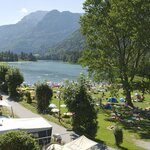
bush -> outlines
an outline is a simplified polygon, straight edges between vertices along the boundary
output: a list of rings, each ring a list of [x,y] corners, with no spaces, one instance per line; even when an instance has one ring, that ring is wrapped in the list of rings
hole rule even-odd
[[[10,131],[12,132],[8,132],[4,134],[0,135],[0,150],[39,150],[39,147],[34,138],[32,138],[31,134],[26,133],[28,132],[20,131]]]
[[[69,111],[74,113],[74,115],[72,117],[72,126],[74,131],[91,137],[95,137],[97,130],[97,110],[96,110],[94,105],[94,101],[90,94],[88,92],[88,88],[87,90],[88,84],[88,82],[83,75],[78,80],[78,82],[66,82],[63,93],[63,97],[65,104],[66,104]]]
[[[22,84],[24,80],[23,76],[20,72],[19,69],[13,68],[12,68],[8,70],[5,76],[5,79],[8,86],[8,92],[10,97],[14,97],[18,96],[17,88]]]
[[[53,92],[51,88],[45,83],[40,83],[42,84],[38,84],[36,87],[36,92],[37,106],[38,112],[42,113],[46,113],[44,112],[48,109],[49,103],[53,95]]]
[[[31,96],[30,92],[26,92],[26,95],[25,93],[27,103],[31,104],[32,102]]]
[[[123,143],[123,132],[121,128],[117,126],[114,128],[114,134],[117,147],[118,146],[122,143]]]

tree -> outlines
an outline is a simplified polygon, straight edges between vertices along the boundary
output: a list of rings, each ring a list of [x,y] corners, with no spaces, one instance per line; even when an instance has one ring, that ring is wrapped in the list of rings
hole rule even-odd
[[[27,91],[25,94],[25,99],[27,102],[27,103],[31,104],[32,102],[32,100],[30,92]]]
[[[146,92],[149,93],[150,93],[150,70],[149,72],[150,68],[150,52],[146,55],[145,59],[141,65],[138,71],[138,75],[143,79],[141,80],[137,83],[135,84],[138,85],[138,90],[140,90],[140,92],[141,90],[143,97]]]
[[[37,108],[40,113],[43,113],[48,108],[49,104],[50,101],[53,95],[53,92],[51,88],[45,83],[39,83],[41,84],[37,84],[36,89],[36,94],[37,104]]]
[[[0,149],[3,150],[40,150],[40,149],[37,143],[36,144],[36,140],[28,133],[23,131],[11,131],[0,135]]]
[[[17,87],[18,87],[22,84],[24,79],[22,74],[20,73],[19,69],[15,68],[10,68],[7,72],[5,76],[5,80],[6,80],[8,86],[8,90],[9,96],[13,97],[18,95],[17,91]]]
[[[122,128],[121,128],[117,126],[114,128],[114,134],[117,147],[118,146],[122,143],[123,143],[123,132]]]
[[[120,79],[126,96],[127,103],[131,106],[133,106],[131,99],[131,93],[132,87],[131,85],[135,77],[138,73],[138,69],[144,61],[146,56],[149,52],[150,46],[150,32],[149,28],[150,22],[150,15],[149,8],[150,10],[150,5],[149,1],[145,0],[122,0],[124,1],[116,0],[86,0],[83,7],[85,11],[84,15],[81,18],[81,31],[86,38],[87,42],[87,50],[83,54],[81,62],[84,66],[88,66],[88,71],[92,74],[98,79],[105,76],[113,81],[116,79]]]
[[[7,93],[8,91],[8,89],[7,84],[5,80],[5,76],[7,72],[10,68],[7,64],[3,63],[0,63],[0,90]]]
[[[72,122],[73,130],[79,132],[83,134],[87,134],[89,136],[95,137],[95,136],[97,129],[97,112],[94,106],[94,102],[92,98],[89,94],[87,90],[87,82],[84,77],[80,77],[77,83],[71,82],[66,83],[65,88],[64,86],[63,98],[67,106],[69,111],[74,113],[74,115],[72,117]]]

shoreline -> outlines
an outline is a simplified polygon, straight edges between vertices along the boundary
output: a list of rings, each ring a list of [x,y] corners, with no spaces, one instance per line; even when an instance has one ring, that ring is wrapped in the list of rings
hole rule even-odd
[[[24,80],[27,84],[32,85],[38,82],[38,81],[42,81],[42,82],[46,81],[56,83],[61,83],[65,81],[65,80],[69,80],[69,81],[73,80],[77,80],[77,79],[80,75],[80,73],[85,73],[83,74],[87,75],[87,70],[83,68],[79,65],[75,64],[69,64],[62,62],[48,60],[48,61],[43,60],[39,60],[36,62],[9,62],[7,63],[11,66],[18,68],[22,73],[24,77]]]

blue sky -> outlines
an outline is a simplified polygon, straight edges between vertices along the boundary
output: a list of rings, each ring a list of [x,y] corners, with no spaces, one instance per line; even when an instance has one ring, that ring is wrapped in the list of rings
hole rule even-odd
[[[82,5],[85,0],[0,0],[0,25],[13,24],[17,22],[26,15],[32,12],[34,12],[38,10],[46,10],[50,11],[51,10],[56,9],[60,11],[67,11],[83,13],[84,12],[82,8],[84,6]]]

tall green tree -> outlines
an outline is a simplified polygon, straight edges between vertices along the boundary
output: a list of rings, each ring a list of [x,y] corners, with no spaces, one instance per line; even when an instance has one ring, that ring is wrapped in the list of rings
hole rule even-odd
[[[23,76],[20,72],[19,69],[15,68],[10,68],[7,72],[5,76],[5,79],[7,83],[8,87],[8,92],[10,97],[14,97],[18,95],[17,88],[22,84],[24,80]]]
[[[63,96],[63,98],[70,112],[73,112],[74,114],[72,117],[72,122],[73,130],[92,137],[96,137],[95,136],[97,129],[97,112],[94,106],[94,102],[92,98],[88,92],[87,87],[87,82],[84,77],[80,77],[77,83],[68,82],[65,86]]]
[[[36,144],[36,140],[28,133],[23,131],[11,131],[0,135],[0,149],[3,150],[40,150],[40,149],[37,143]]]
[[[6,63],[0,63],[0,90],[3,92],[7,93],[8,92],[8,88],[7,83],[5,80],[5,76],[7,72],[10,68]]]
[[[37,83],[36,90],[36,94],[37,104],[37,108],[40,113],[44,113],[48,107],[49,105],[49,103],[53,95],[53,92],[51,88],[45,83],[39,83],[38,85]]]
[[[149,0],[96,0],[86,0],[83,8],[85,11],[84,15],[81,18],[81,31],[87,40],[87,49],[84,53],[81,61],[84,66],[88,66],[89,72],[99,79],[104,76],[112,80],[120,78],[126,97],[127,103],[131,106],[133,106],[131,99],[132,82],[137,74],[138,76],[138,70],[145,58],[150,49],[150,28],[149,30],[150,22],[150,4]]]

